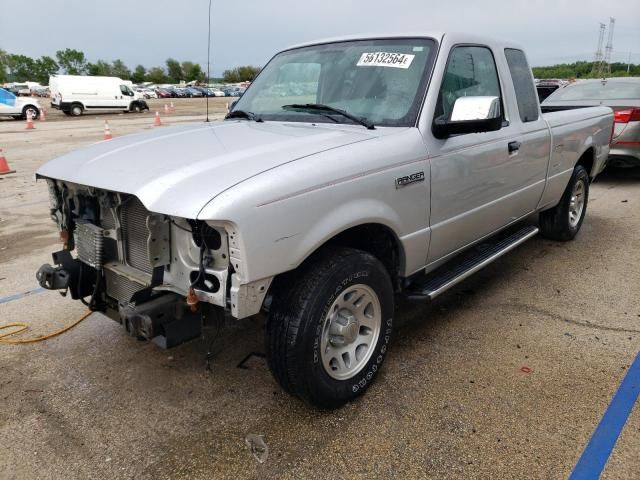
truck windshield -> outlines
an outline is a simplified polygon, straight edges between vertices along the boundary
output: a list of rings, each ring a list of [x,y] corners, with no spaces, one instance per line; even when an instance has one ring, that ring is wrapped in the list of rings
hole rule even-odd
[[[378,126],[414,126],[433,62],[435,43],[431,38],[404,38],[399,39],[379,39],[331,43],[299,48],[280,53],[271,60],[234,107],[234,111],[249,112],[256,118],[266,121],[272,120],[306,122],[324,122],[357,124],[354,120],[326,109],[312,108],[290,108],[291,105],[320,104],[338,109]]]

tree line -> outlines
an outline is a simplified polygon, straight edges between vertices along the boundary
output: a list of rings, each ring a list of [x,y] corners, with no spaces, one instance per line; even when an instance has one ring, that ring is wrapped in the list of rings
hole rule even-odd
[[[550,66],[536,67],[532,67],[534,78],[545,79],[553,78],[564,79],[594,78],[598,76],[593,74],[594,70],[594,62],[588,61],[579,61],[572,63],[567,63]],[[630,64],[620,62],[610,63],[611,73],[606,75],[611,77],[632,76],[640,76],[640,65]]]
[[[0,49],[0,83],[34,81],[44,85],[48,84],[50,75],[61,73],[72,75],[115,76],[135,83],[150,82],[157,84],[170,83],[176,84],[183,80],[187,82],[196,81],[202,83],[207,81],[206,74],[200,64],[189,61],[179,61],[172,58],[167,59],[164,66],[157,66],[148,69],[140,64],[131,69],[120,59],[110,61],[98,60],[94,63],[88,61],[83,52],[78,50],[68,48],[56,52],[55,59],[49,56],[34,58],[25,55],[8,53]],[[233,69],[225,70],[221,79],[212,79],[228,83],[235,83],[253,80],[261,68],[250,66],[241,66]]]

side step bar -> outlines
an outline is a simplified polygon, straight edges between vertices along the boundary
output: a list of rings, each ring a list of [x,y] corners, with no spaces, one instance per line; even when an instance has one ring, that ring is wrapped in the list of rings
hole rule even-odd
[[[433,299],[450,288],[456,285],[473,274],[534,236],[540,231],[537,226],[527,225],[507,230],[492,237],[477,245],[453,260],[445,264],[429,274],[417,280],[408,287],[404,294],[411,299]]]

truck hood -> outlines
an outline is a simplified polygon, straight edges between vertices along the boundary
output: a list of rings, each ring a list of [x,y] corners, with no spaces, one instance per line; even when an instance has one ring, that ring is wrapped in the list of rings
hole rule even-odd
[[[36,172],[37,177],[50,178],[112,191],[136,195],[149,211],[186,218],[196,218],[201,209],[211,200],[225,190],[249,178],[287,163],[324,151],[376,137],[373,132],[352,126],[336,126],[270,122],[260,123],[242,120],[204,124],[193,124],[156,130],[97,143],[49,161]]]

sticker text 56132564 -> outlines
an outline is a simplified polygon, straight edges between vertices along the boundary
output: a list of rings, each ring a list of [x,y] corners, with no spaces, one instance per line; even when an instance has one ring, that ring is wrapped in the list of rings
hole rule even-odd
[[[358,67],[369,66],[375,66],[408,69],[416,55],[411,54],[384,52],[364,52],[361,56],[357,64]]]

